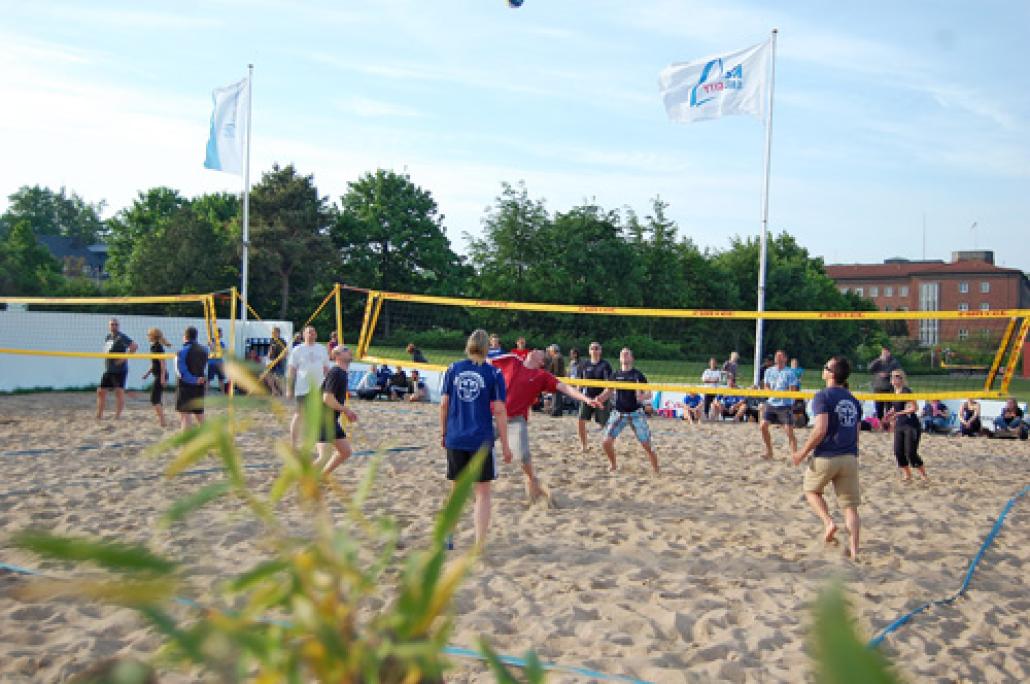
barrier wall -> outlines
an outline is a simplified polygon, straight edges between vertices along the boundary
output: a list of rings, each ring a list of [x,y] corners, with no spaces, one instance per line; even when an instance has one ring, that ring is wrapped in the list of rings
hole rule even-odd
[[[151,327],[159,327],[173,346],[169,351],[176,352],[180,347],[184,329],[191,324],[199,329],[202,340],[206,336],[203,317],[168,317],[111,313],[44,312],[0,310],[0,348],[26,349],[56,351],[89,351],[102,352],[110,318],[115,315],[119,320],[121,330],[137,343],[141,352],[150,350],[145,331]],[[59,390],[99,384],[104,367],[104,359],[0,354],[0,392],[38,388]],[[272,325],[280,327],[284,339],[291,339],[293,332],[292,323],[280,321],[248,321],[245,326],[236,324],[236,348],[239,355],[243,354],[243,341],[247,338],[270,338]],[[150,380],[143,381],[142,376],[150,367],[149,359],[129,360],[128,389],[142,389],[149,386]],[[225,335],[229,335],[229,321],[219,321]],[[174,384],[174,372],[170,371],[170,382]]]

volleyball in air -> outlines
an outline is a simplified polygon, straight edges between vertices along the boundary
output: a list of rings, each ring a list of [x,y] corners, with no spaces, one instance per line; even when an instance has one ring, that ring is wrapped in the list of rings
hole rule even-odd
[[[522,6],[524,0],[507,0],[507,4],[512,8],[518,8]]]

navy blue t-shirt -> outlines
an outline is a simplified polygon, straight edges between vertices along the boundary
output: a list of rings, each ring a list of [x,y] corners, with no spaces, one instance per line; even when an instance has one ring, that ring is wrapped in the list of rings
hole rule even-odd
[[[847,389],[842,387],[829,387],[816,393],[811,402],[813,415],[828,414],[827,432],[820,444],[815,447],[814,454],[817,458],[851,454],[858,456],[858,435],[862,413],[861,405]]]
[[[446,448],[467,451],[476,451],[486,444],[492,444],[494,437],[491,403],[495,401],[504,402],[506,398],[505,383],[502,375],[489,363],[478,364],[466,359],[452,364],[445,373],[441,393],[449,397],[449,403],[445,441]]]
[[[588,358],[580,363],[579,370],[579,378],[583,379],[598,380],[607,380],[612,377],[613,371],[610,365],[606,360],[602,359],[595,363]],[[588,397],[595,398],[604,392],[604,387],[598,387],[588,386],[583,389],[583,393]]]
[[[615,402],[615,410],[621,413],[630,413],[639,409],[641,405],[638,399],[636,390],[617,389],[615,393],[616,397]],[[646,383],[647,380],[643,373],[635,368],[625,370],[619,369],[610,376],[612,380],[620,382],[629,382]]]

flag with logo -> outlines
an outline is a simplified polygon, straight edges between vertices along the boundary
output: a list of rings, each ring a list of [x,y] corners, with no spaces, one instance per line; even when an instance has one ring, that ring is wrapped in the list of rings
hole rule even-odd
[[[216,89],[212,93],[214,105],[211,118],[210,133],[204,165],[207,168],[242,175],[244,164],[244,148],[248,114],[249,82],[247,78],[236,83]]]
[[[717,118],[727,115],[743,114],[755,116],[764,122],[766,118],[771,81],[770,72],[773,49],[771,39],[760,44],[738,51],[689,62],[672,64],[661,72],[659,80],[660,89],[667,113],[671,120],[686,123]]]

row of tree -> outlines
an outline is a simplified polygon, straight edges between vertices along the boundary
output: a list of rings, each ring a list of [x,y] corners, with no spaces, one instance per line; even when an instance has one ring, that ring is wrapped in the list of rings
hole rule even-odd
[[[667,217],[667,204],[657,197],[644,218],[630,209],[612,210],[588,202],[564,212],[548,212],[543,200],[531,198],[524,184],[505,185],[482,219],[482,232],[468,239],[469,256],[457,255],[445,234],[444,219],[431,193],[413,183],[407,175],[379,169],[352,182],[336,204],[319,194],[313,178],[290,166],[273,166],[251,190],[250,302],[263,315],[303,322],[335,281],[384,290],[525,301],[667,308],[755,309],[759,245],[755,238],[734,238],[725,250],[702,250]],[[191,199],[166,186],[140,192],[133,204],[103,221],[103,203],[91,204],[75,194],[36,187],[23,187],[9,197],[9,207],[0,218],[0,293],[24,295],[51,293],[136,295],[212,292],[239,282],[241,233],[239,196],[211,193]],[[766,307],[771,310],[847,310],[870,307],[869,303],[839,291],[825,273],[821,259],[813,257],[786,232],[769,240]],[[440,310],[425,314],[418,325],[451,330],[478,323],[496,330],[545,335],[626,335],[625,319],[517,315]],[[62,235],[83,244],[106,242],[110,279],[102,284],[67,276],[35,238],[44,235]],[[716,334],[731,336],[725,343],[745,352],[752,341],[746,327],[720,327],[715,323],[692,326],[689,333],[668,321],[649,319],[639,334],[685,351]],[[790,342],[825,348],[854,337],[856,330],[846,325],[802,325],[792,322],[789,326],[769,324],[769,346]],[[359,296],[345,299],[348,329],[358,324],[365,304]],[[390,334],[390,309],[380,323]],[[392,320],[395,328],[411,322]]]

